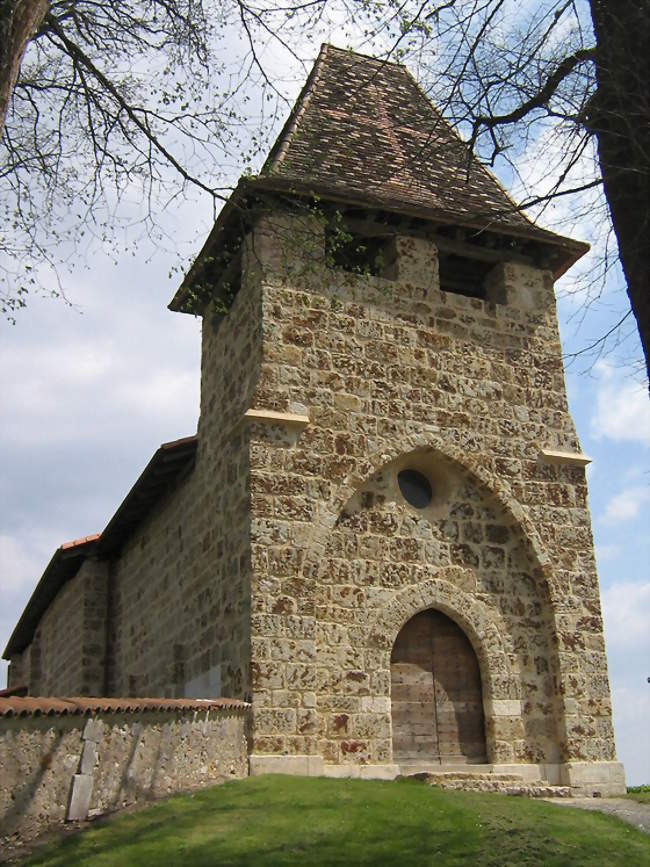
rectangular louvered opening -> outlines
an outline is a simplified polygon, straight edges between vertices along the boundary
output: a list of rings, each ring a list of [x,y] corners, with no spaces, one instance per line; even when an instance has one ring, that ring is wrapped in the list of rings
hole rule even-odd
[[[325,239],[326,260],[328,267],[359,275],[366,275],[394,279],[394,265],[396,254],[394,236],[384,236],[352,231],[348,226],[337,226],[326,230]]]
[[[494,266],[493,262],[488,262],[439,250],[439,267],[440,289],[444,291],[485,300],[486,297],[485,279]]]

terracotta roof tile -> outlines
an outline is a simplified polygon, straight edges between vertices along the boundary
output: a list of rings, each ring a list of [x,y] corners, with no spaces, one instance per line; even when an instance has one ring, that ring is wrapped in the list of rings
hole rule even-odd
[[[516,206],[489,171],[476,159],[469,161],[467,146],[430,102],[405,67],[324,45],[303,89],[259,176],[242,178],[217,218],[209,237],[168,307],[172,310],[200,315],[231,261],[240,236],[254,224],[255,216],[268,193],[367,209],[391,212],[439,225],[475,229],[477,233],[535,242],[550,254],[547,266],[559,277],[588,250],[588,245],[537,227]]]
[[[349,197],[369,196],[375,201],[424,208],[430,213],[436,211],[465,223],[479,223],[485,226],[534,230],[534,224],[521,214],[490,172],[474,158],[468,175],[468,147],[433,106],[406,69],[402,66],[324,45],[289,120],[269,156],[263,175],[291,179],[298,183],[346,190]]]
[[[82,547],[93,542],[96,542],[100,537],[100,532],[95,534],[64,543],[60,546],[60,550],[64,551],[75,548]]]
[[[123,713],[148,711],[166,712],[175,710],[186,711],[217,710],[246,710],[250,704],[239,700],[224,698],[207,699],[163,698],[145,698],[61,697],[24,697],[13,696],[0,699],[0,717],[56,716],[61,715],[93,715],[99,713]]]

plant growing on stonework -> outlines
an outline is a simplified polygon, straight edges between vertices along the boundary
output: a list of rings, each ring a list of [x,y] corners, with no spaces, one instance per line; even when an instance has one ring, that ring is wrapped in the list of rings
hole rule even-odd
[[[26,302],[27,293],[36,287],[57,294],[64,288],[38,270],[38,265],[69,263],[79,256],[79,248],[92,242],[106,245],[118,256],[138,245],[138,236],[148,236],[160,244],[167,239],[160,215],[192,191],[211,200],[215,211],[230,195],[233,180],[265,151],[278,119],[290,106],[282,91],[266,72],[259,55],[269,37],[295,58],[290,41],[311,30],[327,4],[290,1],[280,7],[265,0],[251,5],[245,0],[127,0],[119,3],[82,0],[0,0],[0,219],[4,227],[0,243],[0,310],[11,319]]]
[[[155,215],[193,189],[218,206],[227,197],[234,177],[256,161],[290,107],[265,50],[278,49],[300,79],[315,53],[315,42],[333,35],[362,51],[407,63],[445,116],[466,135],[473,153],[527,181],[530,192],[523,208],[565,207],[573,217],[581,207],[612,231],[605,239],[600,275],[591,286],[595,297],[601,292],[618,252],[631,307],[619,324],[636,319],[647,366],[650,350],[650,92],[647,86],[650,13],[647,0],[540,0],[525,4],[511,0],[289,0],[281,5],[267,0],[128,0],[120,4],[87,0],[4,0],[0,4],[0,125],[2,129],[1,195],[5,286],[0,292],[3,311],[10,316],[25,303],[25,293],[39,281],[35,265],[74,258],[76,246],[88,236],[124,252],[115,228],[135,222],[159,242],[164,237]],[[593,345],[607,350],[617,328]]]

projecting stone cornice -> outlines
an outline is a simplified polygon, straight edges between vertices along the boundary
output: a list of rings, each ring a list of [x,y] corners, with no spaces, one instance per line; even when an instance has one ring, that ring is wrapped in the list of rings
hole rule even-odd
[[[281,412],[265,409],[248,409],[244,414],[243,421],[254,422],[259,422],[269,424],[277,424],[302,429],[309,424],[309,416],[305,414],[295,413]]]
[[[576,452],[571,452],[560,450],[548,449],[542,448],[540,451],[540,458],[544,463],[554,465],[563,465],[584,467],[591,463],[591,459],[583,454]]]

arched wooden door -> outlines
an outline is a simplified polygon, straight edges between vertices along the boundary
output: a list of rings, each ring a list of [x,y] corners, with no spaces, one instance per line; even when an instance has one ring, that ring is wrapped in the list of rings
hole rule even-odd
[[[467,637],[454,621],[439,611],[429,610],[417,614],[405,624],[396,639],[391,656],[391,689],[394,762],[458,762],[482,762],[486,760],[485,734],[480,674],[477,658]]]

